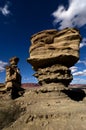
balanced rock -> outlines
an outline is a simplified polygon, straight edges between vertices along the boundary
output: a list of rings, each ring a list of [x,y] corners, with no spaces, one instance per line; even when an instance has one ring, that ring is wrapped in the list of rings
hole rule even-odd
[[[15,85],[20,87],[21,85],[21,76],[19,70],[17,66],[19,59],[20,58],[14,57],[9,60],[10,64],[9,66],[6,66],[6,88],[8,89],[9,87],[9,89],[13,87],[14,85],[15,83]]]
[[[7,67],[6,65],[6,78],[5,85],[6,83],[5,88],[8,90],[12,90],[11,93],[12,98],[15,98],[19,96],[18,92],[22,90],[21,87],[21,77],[19,69],[17,65],[19,60],[19,58],[15,57],[14,57],[10,59],[9,62],[10,63]]]
[[[81,39],[81,38],[80,34],[78,30],[74,28],[66,28],[66,29],[59,31],[55,30],[48,30],[42,31],[36,34],[31,37],[31,43],[32,43],[29,51],[30,53],[30,58],[27,59],[27,60],[33,67],[33,69],[37,72],[33,75],[38,78],[38,80],[41,85],[53,83],[60,83],[64,85],[64,86],[68,86],[70,82],[71,82],[73,78],[71,72],[69,68],[73,66],[79,59],[79,46]]]

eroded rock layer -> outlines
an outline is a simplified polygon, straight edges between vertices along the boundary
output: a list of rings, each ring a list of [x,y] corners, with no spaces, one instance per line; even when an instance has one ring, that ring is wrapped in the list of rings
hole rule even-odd
[[[73,28],[67,28],[65,29],[60,31],[54,30],[47,30],[40,32],[36,34],[31,37],[31,44],[32,42],[29,52],[30,50],[30,58],[28,58],[28,62],[33,66],[33,69],[37,72],[33,75],[38,78],[39,83],[43,85],[43,84],[48,83],[48,84],[53,82],[60,83],[64,84],[65,86],[69,86],[68,85],[71,81],[73,79],[71,73],[69,69],[69,67],[73,66],[79,59],[79,46],[81,39],[81,35],[80,37],[79,31]]]
[[[10,89],[14,86],[20,87],[21,85],[21,77],[18,66],[17,66],[19,59],[20,58],[14,57],[9,60],[10,64],[9,66],[6,66],[6,88],[9,89]]]
[[[71,74],[71,71],[65,66],[59,64],[55,64],[55,65],[50,66],[52,67],[40,68],[38,69],[37,73],[34,74],[34,76],[38,78],[40,84],[44,84],[48,83],[48,84],[53,82],[58,83],[56,82],[60,83],[61,83],[61,82],[67,86],[71,81],[73,78]]]

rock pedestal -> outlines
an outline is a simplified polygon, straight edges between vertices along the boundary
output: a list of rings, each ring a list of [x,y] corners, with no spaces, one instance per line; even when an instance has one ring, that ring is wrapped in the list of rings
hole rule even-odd
[[[20,58],[14,57],[9,60],[10,65],[8,66],[6,66],[6,88],[9,89],[10,89],[14,86],[20,87],[21,85],[21,76],[19,70],[17,66],[19,59]]]
[[[71,81],[72,81],[73,77],[69,68],[73,66],[79,59],[79,46],[81,39],[81,38],[80,34],[78,30],[73,28],[67,28],[65,29],[60,31],[54,30],[48,30],[42,31],[36,34],[31,37],[31,46],[29,51],[30,55],[30,57],[26,60],[32,65],[33,69],[37,72],[33,75],[37,78],[38,78],[39,84],[44,85],[53,83],[57,83],[62,84],[62,85],[67,87]]]
[[[24,90],[25,89],[21,88],[21,77],[19,69],[17,65],[19,60],[19,58],[15,57],[14,57],[10,59],[9,62],[10,63],[9,66],[6,66],[6,74],[5,89],[7,90],[11,90],[11,98],[14,99],[18,97],[23,94]]]

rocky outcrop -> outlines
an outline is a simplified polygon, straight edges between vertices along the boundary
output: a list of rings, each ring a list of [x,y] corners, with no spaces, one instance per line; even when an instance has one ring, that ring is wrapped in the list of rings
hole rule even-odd
[[[6,88],[9,89],[13,87],[14,86],[20,87],[21,85],[21,76],[19,70],[17,66],[19,59],[20,58],[14,57],[9,60],[10,64],[9,66],[6,66]]]
[[[70,69],[69,71],[69,67],[73,66],[79,59],[79,43],[80,45],[81,37],[79,31],[73,28],[67,28],[65,29],[60,31],[54,30],[48,30],[42,31],[36,34],[31,37],[31,46],[29,52],[30,52],[30,56],[27,60],[33,67],[33,69],[37,72],[33,75],[38,78],[38,80],[41,85],[53,83],[60,83],[64,85],[64,86],[68,86],[72,79],[73,79]]]
[[[19,58],[15,57],[14,57],[10,59],[9,62],[10,63],[7,67],[6,65],[6,74],[5,89],[7,90],[11,90],[11,98],[14,99],[18,97],[23,94],[24,90],[25,89],[21,88],[21,77],[19,69],[17,65],[19,61]]]
[[[9,65],[6,66],[6,76],[5,83],[0,85],[0,92],[6,92],[8,90],[12,90],[15,85],[16,88],[20,88],[21,86],[21,77],[18,66],[17,65],[19,61],[19,58],[15,57],[11,58],[9,61]]]

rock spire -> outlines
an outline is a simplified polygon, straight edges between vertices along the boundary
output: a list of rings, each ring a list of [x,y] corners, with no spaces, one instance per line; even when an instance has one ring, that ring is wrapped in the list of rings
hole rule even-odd
[[[18,92],[23,90],[21,87],[21,77],[19,69],[17,65],[19,61],[19,58],[15,57],[13,57],[9,60],[9,64],[10,65],[6,66],[6,75],[5,88],[8,90],[12,90],[11,93],[12,98],[15,98],[19,96],[19,93]]]

